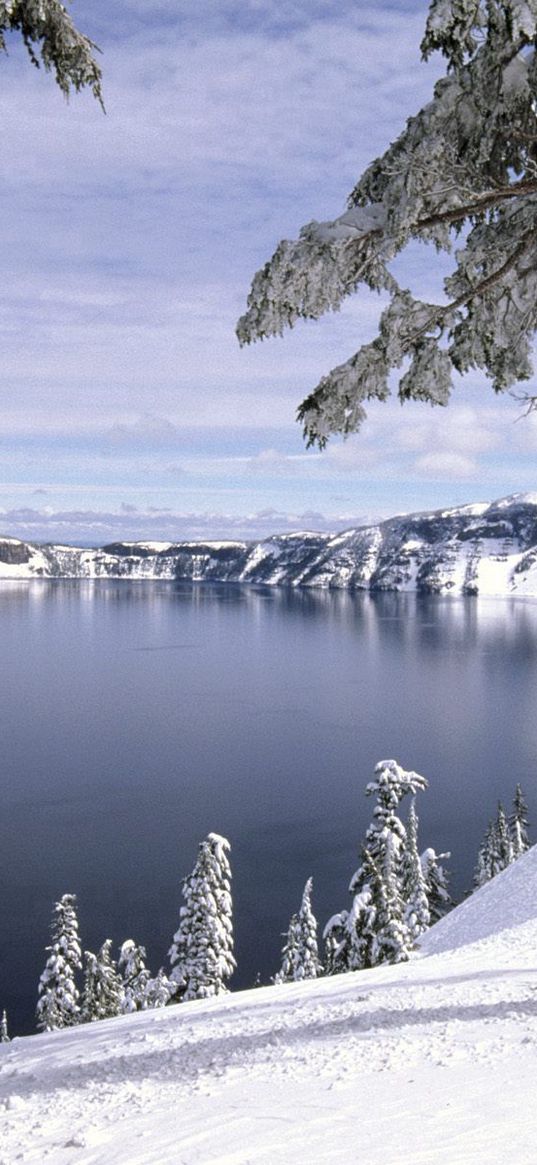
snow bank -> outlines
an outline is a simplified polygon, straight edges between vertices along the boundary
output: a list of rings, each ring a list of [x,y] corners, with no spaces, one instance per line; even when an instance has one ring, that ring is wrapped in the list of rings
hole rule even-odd
[[[267,988],[128,1016],[0,1045],[1,1162],[58,1165],[227,1165],[419,1165],[535,1165],[537,1129],[534,1092],[537,1055],[537,853],[534,848],[429,931],[418,957],[409,963],[327,979]]]

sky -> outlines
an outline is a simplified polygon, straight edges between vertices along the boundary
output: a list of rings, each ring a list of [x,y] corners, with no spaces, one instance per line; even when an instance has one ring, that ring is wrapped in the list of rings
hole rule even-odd
[[[364,288],[337,314],[299,325],[283,337],[240,349],[234,333],[254,274],[270,257],[281,237],[294,238],[305,221],[337,217],[359,175],[429,97],[442,61],[419,62],[419,46],[427,11],[425,0],[386,3],[354,0],[97,0],[74,0],[72,18],[101,48],[106,116],[88,92],[65,101],[49,73],[34,68],[16,37],[0,61],[4,167],[0,233],[2,385],[0,396],[0,532],[28,539],[99,544],[115,538],[253,538],[293,529],[336,530],[408,511],[441,507],[535,489],[537,417],[523,418],[520,402],[496,396],[482,378],[469,376],[459,383],[448,410],[396,402],[372,405],[362,432],[346,441],[334,439],[323,453],[305,449],[295,408],[327,371],[373,337],[383,300]],[[443,268],[434,253],[419,245],[400,263],[399,277],[421,295],[438,294]]]

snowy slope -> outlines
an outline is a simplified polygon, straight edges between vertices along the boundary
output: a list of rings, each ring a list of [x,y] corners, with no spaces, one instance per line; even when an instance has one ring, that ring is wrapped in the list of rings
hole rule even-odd
[[[534,1101],[537,1060],[537,849],[532,850],[430,931],[412,963],[313,982],[262,989],[98,1023],[68,1031],[25,1038],[0,1047],[0,1094],[4,1099],[0,1161],[76,1165],[285,1165],[289,1163],[358,1165],[533,1165],[537,1159],[537,1117]]]
[[[488,504],[484,503],[396,517],[372,526],[353,529],[334,535],[305,532],[276,536],[257,542],[112,543],[98,550],[26,543],[10,538],[0,538],[0,578],[173,579],[370,590],[411,591],[446,594],[537,595],[537,494],[519,494]]]

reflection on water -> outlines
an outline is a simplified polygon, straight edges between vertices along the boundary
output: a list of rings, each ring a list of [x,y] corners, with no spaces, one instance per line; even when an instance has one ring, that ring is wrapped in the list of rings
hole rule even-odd
[[[362,794],[376,760],[390,755],[429,777],[431,789],[418,800],[422,843],[453,851],[454,886],[459,896],[469,887],[478,844],[499,796],[508,802],[519,780],[533,805],[537,802],[537,604],[520,600],[485,600],[161,582],[2,581],[0,604],[2,742],[0,852],[3,885],[0,1007],[9,1007],[15,1032],[31,1025],[37,978],[42,968],[52,901],[66,891],[78,893],[84,946],[94,949],[107,937],[145,941],[155,971],[163,960],[179,916],[181,879],[192,867],[199,839],[212,829],[227,834],[232,842],[239,970],[235,985],[250,986],[259,969],[265,982],[278,967],[281,938],[308,875],[313,874],[316,912],[321,922],[347,902],[347,887],[372,807]]]

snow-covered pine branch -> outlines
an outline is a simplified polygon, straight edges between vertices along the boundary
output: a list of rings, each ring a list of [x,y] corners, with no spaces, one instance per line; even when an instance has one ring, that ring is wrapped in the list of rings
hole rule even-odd
[[[437,49],[447,57],[448,74],[435,85],[433,98],[408,124],[396,141],[366,169],[350,196],[347,210],[333,222],[307,224],[296,242],[282,241],[272,258],[254,278],[245,314],[236,327],[241,344],[278,334],[301,318],[314,318],[335,309],[362,284],[388,294],[391,301],[380,317],[378,335],[325,377],[297,410],[308,443],[323,447],[331,434],[357,431],[365,417],[365,402],[388,399],[391,372],[398,369],[398,394],[401,400],[416,399],[446,406],[450,396],[453,371],[484,370],[498,392],[532,376],[530,346],[537,324],[537,0],[432,0],[422,47],[424,59]],[[458,238],[453,272],[445,281],[446,302],[428,304],[398,285],[389,264],[415,238],[449,253]]]
[[[57,84],[67,98],[72,90],[78,91],[87,86],[104,109],[101,86],[102,76],[101,70],[95,58],[97,47],[90,39],[77,30],[66,8],[57,0],[0,0],[0,51],[6,52],[8,35],[14,32],[20,34],[33,64],[39,68],[40,61],[46,70],[53,72]]]

